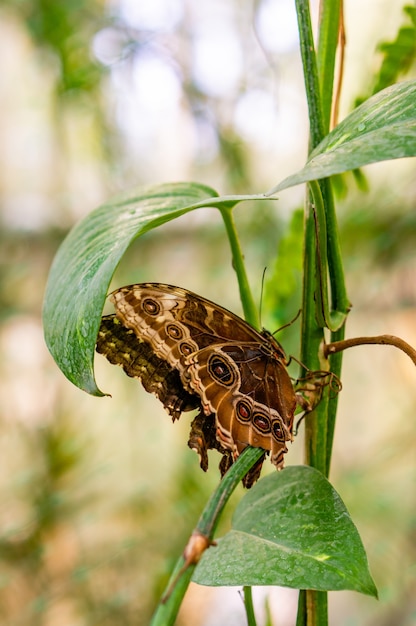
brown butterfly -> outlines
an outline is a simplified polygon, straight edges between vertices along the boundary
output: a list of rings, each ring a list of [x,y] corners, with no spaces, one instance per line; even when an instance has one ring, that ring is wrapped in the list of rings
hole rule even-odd
[[[286,442],[292,440],[293,419],[296,406],[296,395],[286,367],[288,362],[282,347],[268,331],[259,332],[242,319],[224,308],[182,288],[156,283],[145,283],[120,288],[110,295],[117,314],[103,317],[97,343],[97,351],[105,355],[110,362],[121,365],[129,376],[139,378],[147,391],[155,393],[174,420],[183,412],[198,408],[199,413],[192,423],[189,445],[199,453],[203,470],[208,468],[207,449],[215,448],[224,454],[220,467],[223,474],[247,445],[262,448],[271,454],[271,461],[279,470],[284,464],[284,455],[287,451]],[[248,487],[259,477],[264,456],[245,478],[245,483]]]

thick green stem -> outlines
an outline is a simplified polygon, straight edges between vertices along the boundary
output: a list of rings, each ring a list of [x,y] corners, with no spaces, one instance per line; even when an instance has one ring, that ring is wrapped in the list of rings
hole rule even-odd
[[[311,181],[310,186],[313,202],[317,250],[317,277],[316,308],[318,326],[330,328],[331,332],[335,332],[344,326],[350,306],[346,294],[344,275],[337,233],[337,224],[333,225],[328,219],[328,216],[334,208],[332,195],[328,180],[323,180],[322,187],[326,192],[327,201],[325,205],[319,182]],[[328,292],[327,269],[329,264],[332,297],[330,309]],[[330,253],[328,243],[331,237],[331,247]],[[330,228],[326,227],[329,222]]]
[[[315,209],[311,210],[311,199],[308,197],[308,208],[306,212],[305,245],[304,303],[303,310],[306,319],[303,328],[303,336],[302,361],[312,369],[317,361],[318,345],[323,339],[322,327],[328,326],[333,334],[331,340],[342,338],[344,332],[343,323],[350,307],[346,292],[339,241],[335,208],[330,181],[327,179],[310,185],[314,192]],[[333,34],[329,35],[330,24],[339,24],[339,0],[328,0],[321,5],[321,24],[324,24],[330,41],[325,45],[324,35],[320,33],[320,54],[319,58],[320,76],[326,83],[320,87],[309,10],[309,3],[305,0],[296,0],[306,90],[311,128],[311,149],[321,141],[328,126],[328,121],[323,117],[320,93],[332,90],[334,61],[325,72],[325,61],[330,55],[330,50],[335,57],[336,45]],[[327,475],[329,471],[337,403],[335,396],[326,407],[323,403],[316,412],[326,411],[325,429],[319,418],[317,423],[310,425],[309,435],[316,441],[308,441],[308,432],[306,441],[308,461],[313,465],[313,450],[317,451],[324,445],[326,461],[323,472]],[[341,370],[341,358],[331,358],[331,371],[339,377]],[[326,275],[328,267],[331,290],[331,312],[329,310]],[[312,251],[312,240],[316,235],[317,254]],[[321,470],[322,453],[319,453],[318,461]],[[321,433],[316,432],[314,427],[322,429]],[[319,305],[316,309],[315,298]],[[317,270],[313,275],[313,266]],[[306,337],[307,333],[311,333],[311,337]],[[312,219],[316,220],[313,228]]]
[[[322,370],[319,358],[320,346],[323,340],[323,330],[317,321],[316,308],[317,272],[317,252],[315,223],[312,204],[308,197],[306,209],[304,260],[304,269],[302,317],[302,340],[301,361],[311,370]],[[306,463],[318,469],[325,475],[327,464],[326,460],[327,440],[327,404],[324,398],[312,413],[310,413],[305,421],[305,456]]]
[[[320,94],[317,66],[310,14],[309,0],[295,0],[300,41],[300,46],[308,107],[310,127],[310,146],[311,150],[319,144],[324,135],[324,127],[319,92]]]
[[[302,338],[301,360],[309,369],[320,369],[319,358],[320,346],[324,338],[323,328],[330,320],[326,279],[327,266],[330,273],[333,310],[346,314],[346,300],[333,199],[329,181],[320,181],[318,190],[315,186],[315,199],[319,204],[317,213],[311,193],[306,197],[305,226]],[[321,5],[321,30],[319,38],[319,77],[311,24],[308,0],[295,0],[298,21],[303,69],[310,121],[310,149],[314,148],[328,132],[336,46],[335,36],[329,27],[339,20],[339,0],[328,0]],[[321,471],[324,475],[328,475],[333,432],[333,423],[329,426],[329,413],[335,420],[335,410],[329,410],[327,392],[325,397],[305,422],[305,446],[306,462]],[[307,590],[300,593],[297,626],[328,626],[327,593]],[[324,93],[324,107],[319,95]]]
[[[322,119],[324,134],[329,133],[334,81],[334,73],[340,26],[342,6],[342,0],[322,0],[320,8],[320,13],[317,58],[321,100]],[[327,253],[328,271],[330,279],[332,306],[333,311],[342,313],[346,315],[350,308],[350,304],[347,296],[344,275],[339,239],[335,207],[331,185],[329,180],[320,181],[324,205],[327,236]],[[326,475],[329,475],[338,399],[338,394],[328,400],[327,427]],[[339,379],[341,375],[342,363],[342,354],[337,354],[330,358],[330,369]],[[345,324],[331,332],[331,342],[343,339],[345,332]]]
[[[256,621],[255,617],[254,610],[252,595],[252,587],[248,586],[244,586],[243,588],[245,608],[246,611],[247,623],[248,626],[256,626]]]
[[[298,602],[297,615],[296,626],[305,626],[307,618],[306,611],[306,590],[301,589],[299,592]]]
[[[329,133],[333,96],[334,73],[339,36],[339,30],[341,6],[341,0],[331,0],[320,3],[319,30],[317,52],[317,62],[320,90],[324,134]]]
[[[257,463],[265,451],[260,448],[253,448],[249,446],[241,454],[225,475],[212,495],[201,516],[182,555],[178,561],[162,598],[158,605],[151,622],[151,626],[172,626],[175,621],[178,611],[190,582],[197,563],[203,552],[212,542],[216,528],[223,510],[234,490],[250,469]]]
[[[317,324],[315,305],[316,269],[317,263],[315,230],[315,226],[312,205],[308,198],[306,202],[305,213],[303,276],[302,319],[302,335],[301,360],[310,370],[320,370],[320,365],[318,355],[323,336],[322,328]],[[306,372],[302,371],[301,376],[302,378]]]
[[[313,590],[306,590],[306,608],[307,626],[321,626],[328,622],[328,608],[327,593]]]
[[[308,194],[305,211],[304,277],[303,281],[302,332],[301,360],[311,370],[320,370],[319,355],[319,348],[323,340],[323,324],[318,321],[316,305],[316,294],[320,287],[319,282],[319,263],[325,263],[325,259],[320,259],[317,253],[318,249],[316,235],[317,231],[312,196]],[[296,0],[302,59],[310,122],[310,142],[312,148],[318,144],[323,136],[323,124],[319,94],[319,84],[309,8],[309,3],[305,0]],[[326,413],[324,404],[320,403],[316,409],[308,418],[305,425],[305,450],[307,463],[325,473],[326,465]]]

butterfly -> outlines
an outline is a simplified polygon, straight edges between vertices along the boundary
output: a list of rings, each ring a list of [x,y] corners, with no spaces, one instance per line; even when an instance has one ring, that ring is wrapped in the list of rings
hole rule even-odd
[[[207,450],[214,448],[224,454],[219,468],[222,474],[248,445],[264,449],[277,469],[283,468],[287,442],[292,440],[293,423],[297,400],[294,388],[287,370],[288,360],[282,347],[268,331],[259,332],[237,315],[206,299],[180,287],[156,283],[128,285],[114,291],[110,297],[115,307],[116,314],[103,316],[97,342],[97,351],[102,354],[112,363],[120,365],[129,376],[140,379],[145,389],[158,397],[173,420],[178,419],[182,412],[198,409],[199,413],[192,422],[188,445],[199,453],[201,466],[205,471],[208,467]],[[245,478],[244,484],[249,487],[259,477],[265,454]]]

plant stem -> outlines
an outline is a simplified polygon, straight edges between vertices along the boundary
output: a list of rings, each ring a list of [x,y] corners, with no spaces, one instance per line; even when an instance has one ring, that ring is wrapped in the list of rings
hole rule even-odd
[[[305,215],[304,274],[303,280],[302,327],[302,337],[301,360],[309,369],[316,370],[320,369],[319,358],[319,347],[323,339],[323,324],[317,322],[315,295],[320,288],[318,276],[319,272],[318,265],[326,262],[325,258],[318,258],[317,250],[316,227],[313,205],[313,200],[309,192],[306,200]],[[323,138],[323,122],[319,94],[319,84],[309,8],[309,3],[305,0],[296,0],[296,5],[305,85],[308,105],[310,124],[310,141],[312,150]],[[305,442],[306,462],[325,473],[326,464],[326,409],[325,405],[321,402],[313,413],[307,417],[305,428]]]
[[[317,59],[319,78],[324,135],[329,132],[333,90],[335,62],[339,37],[340,23],[343,29],[343,0],[321,0],[320,13]],[[339,242],[338,227],[332,190],[329,178],[320,182],[325,214],[327,245],[327,256],[328,270],[330,281],[332,309],[337,316],[348,313],[350,306],[346,291],[343,267]],[[336,416],[338,403],[338,394],[328,400],[327,420],[326,461],[326,475],[329,475]],[[342,355],[338,354],[331,357],[330,362],[330,369],[339,378],[341,377],[342,361]],[[345,324],[336,329],[331,331],[331,341],[343,340],[345,332]],[[341,62],[339,84],[336,97],[339,98],[340,85],[342,80],[342,64]]]
[[[322,194],[323,205],[318,224],[310,191],[307,196],[305,214],[305,228],[302,335],[301,361],[311,369],[319,369],[319,346],[324,337],[322,326],[326,325],[322,319],[320,325],[317,320],[316,295],[320,293],[318,300],[328,308],[328,299],[326,291],[322,294],[322,289],[327,289],[326,282],[327,261],[330,274],[331,289],[334,284],[334,277],[331,272],[340,273],[342,278],[341,286],[335,285],[336,293],[332,292],[332,308],[336,311],[347,311],[341,260],[339,250],[334,205],[329,181],[320,181],[319,202]],[[329,10],[330,5],[335,7],[339,0],[328,0],[322,3],[321,12],[321,24],[323,28],[319,38],[320,51],[319,62],[321,84],[320,86],[310,17],[309,2],[305,0],[295,0],[298,22],[303,70],[310,121],[310,148],[313,149],[323,138],[328,131],[332,96],[325,97],[325,106],[323,110],[320,94],[332,93],[334,58],[336,47],[329,26],[339,19],[339,7],[337,16]],[[328,414],[335,420],[335,412],[333,408],[329,411],[327,391],[323,400],[305,422],[305,446],[306,462],[328,476],[333,430],[333,423],[328,433]],[[307,590],[299,595],[297,626],[328,626],[327,593]]]
[[[341,8],[341,0],[331,0],[331,1],[321,2],[319,21],[319,31],[317,51],[317,62],[320,90],[320,95],[322,110],[324,135],[328,133],[330,129],[330,125],[333,96],[334,73],[337,49],[339,38],[339,31]]]
[[[324,352],[326,356],[338,353],[348,348],[363,345],[373,344],[374,345],[390,345],[398,348],[408,355],[416,366],[416,349],[399,337],[392,335],[381,335],[379,336],[366,336],[347,339],[330,343],[324,346]]]
[[[308,626],[320,626],[328,622],[328,612],[327,593],[313,590],[308,590],[306,593],[306,617]]]
[[[305,220],[303,280],[302,319],[302,337],[301,360],[310,370],[320,370],[320,365],[318,356],[319,350],[319,346],[323,338],[322,328],[318,324],[316,320],[315,301],[316,273],[317,258],[316,251],[315,226],[311,201],[307,197],[305,208]],[[306,372],[302,370],[300,378],[302,378]]]
[[[302,589],[299,592],[298,602],[297,615],[296,626],[305,626],[307,618],[306,611],[306,590]]]
[[[300,41],[300,47],[303,67],[303,71],[308,107],[310,127],[310,148],[311,150],[318,145],[324,136],[324,128],[322,112],[320,101],[320,92],[316,58],[312,30],[309,4],[308,0],[295,0]]]
[[[320,184],[316,181],[311,181],[310,186],[313,202],[313,208],[315,225],[317,252],[317,282],[316,299],[317,303],[316,310],[318,326],[330,328],[331,332],[335,332],[344,326],[350,306],[346,296],[344,276],[339,246],[333,246],[334,250],[331,251],[331,261],[336,256],[336,260],[331,266],[330,279],[335,288],[330,290],[334,295],[330,310],[328,295],[327,272],[328,260],[328,234],[327,229],[328,215],[331,211],[327,208],[331,203],[333,208],[332,193],[330,193],[330,201],[327,192],[327,205],[324,204]],[[329,180],[322,181],[323,189],[330,192]],[[333,239],[338,241],[337,237]]]
[[[163,596],[157,607],[151,622],[151,626],[173,626],[179,609],[192,577],[193,572],[204,550],[210,546],[223,509],[237,486],[247,473],[258,461],[265,451],[260,448],[253,448],[249,445],[237,459],[227,472],[212,495],[201,516],[188,542],[183,554],[178,561]]]
[[[232,207],[219,207],[226,229],[232,253],[232,261],[233,267],[236,272],[239,285],[240,296],[246,321],[250,323],[255,329],[260,329],[259,311],[254,301],[249,284],[245,267],[244,259],[235,225],[232,209]]]
[[[248,626],[256,626],[256,621],[254,611],[252,595],[252,587],[248,586],[244,586],[243,588],[245,608],[246,612]]]

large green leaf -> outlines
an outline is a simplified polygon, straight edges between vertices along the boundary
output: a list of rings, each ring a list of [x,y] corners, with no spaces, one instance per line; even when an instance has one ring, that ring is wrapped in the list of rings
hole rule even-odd
[[[135,238],[156,227],[195,209],[209,207],[226,210],[243,200],[267,200],[266,195],[226,196],[219,197],[216,191],[209,187],[195,183],[171,183],[127,193],[103,205],[91,213],[73,228],[59,249],[50,271],[44,300],[43,317],[45,340],[52,355],[67,378],[83,390],[94,395],[103,395],[96,385],[93,369],[94,351],[102,312],[110,280],[120,260],[128,247]]]
[[[277,585],[303,589],[330,590],[354,590],[377,597],[377,591],[369,571],[366,555],[359,535],[340,497],[320,472],[308,466],[287,467],[283,472],[270,474],[255,485],[240,502],[234,514],[231,531],[205,552],[195,571],[193,581],[206,585]]]
[[[311,153],[306,164],[301,170],[285,179],[266,195],[271,195],[279,191],[304,182],[323,178],[358,168],[371,163],[399,158],[416,156],[416,81],[407,81],[387,88],[367,100],[343,120]]]
[[[202,205],[209,206],[209,198],[214,204],[218,194],[209,187],[192,183],[175,183],[129,193],[96,209],[74,227],[62,244],[55,258],[49,275],[44,302],[43,317],[46,343],[55,360],[67,378],[80,388],[94,395],[102,395],[96,385],[93,372],[93,363],[95,344],[107,291],[111,278],[121,258],[133,239],[151,229]]]

